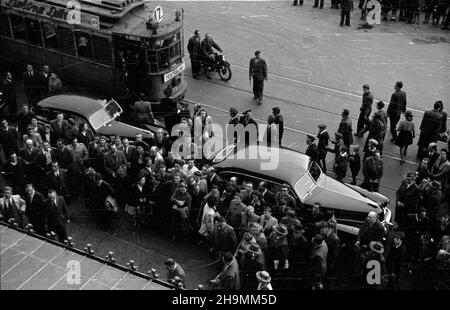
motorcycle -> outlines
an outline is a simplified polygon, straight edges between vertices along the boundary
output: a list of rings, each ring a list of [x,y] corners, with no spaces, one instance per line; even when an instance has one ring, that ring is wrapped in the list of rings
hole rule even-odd
[[[208,72],[216,72],[218,73],[220,78],[224,81],[228,81],[230,80],[232,76],[231,67],[230,63],[226,61],[225,55],[219,52],[220,53],[214,53],[214,65],[208,65]],[[203,67],[206,64],[202,64]]]

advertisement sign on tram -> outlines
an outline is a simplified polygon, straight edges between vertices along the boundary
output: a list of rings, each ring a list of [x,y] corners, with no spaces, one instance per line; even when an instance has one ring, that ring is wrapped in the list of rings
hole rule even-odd
[[[53,5],[41,2],[30,0],[1,0],[2,6],[13,9],[15,10],[55,19],[73,24],[73,22],[69,22],[73,16],[74,10],[78,9],[77,13],[79,13],[79,24],[83,26],[96,29],[100,29],[100,24],[99,17],[95,15],[85,13],[80,11],[78,6],[73,6],[73,9],[65,8],[58,7]]]

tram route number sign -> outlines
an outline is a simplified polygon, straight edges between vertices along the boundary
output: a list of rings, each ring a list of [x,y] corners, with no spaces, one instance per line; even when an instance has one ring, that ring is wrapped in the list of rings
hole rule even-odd
[[[67,9],[45,3],[32,0],[1,0],[1,5],[7,8],[13,9],[17,11],[20,11],[50,18],[72,24],[79,24],[83,26],[96,29],[100,29],[100,24],[98,16],[81,12],[80,4],[76,1],[69,1]],[[72,14],[76,11],[77,14]]]
[[[163,11],[161,6],[157,6],[153,11],[153,20],[158,23],[160,23],[162,21],[163,17]]]
[[[177,75],[185,70],[185,64],[184,61],[181,65],[172,71],[164,75],[164,83],[168,81]]]

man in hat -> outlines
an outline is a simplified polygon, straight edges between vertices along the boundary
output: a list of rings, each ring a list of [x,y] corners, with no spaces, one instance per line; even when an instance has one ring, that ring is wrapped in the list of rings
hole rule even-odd
[[[261,51],[257,50],[255,53],[255,57],[250,60],[249,69],[249,78],[250,84],[253,77],[253,92],[254,96],[253,100],[258,100],[258,104],[262,104],[263,99],[263,95],[264,81],[268,79],[267,66],[266,61],[260,57]]]
[[[173,258],[168,258],[164,263],[166,267],[167,271],[167,282],[174,284],[178,286],[180,282],[182,287],[186,286],[185,285],[185,273],[183,269]]]
[[[319,132],[317,136],[318,142],[318,151],[319,165],[324,173],[326,173],[326,155],[328,151],[327,149],[329,142],[330,138],[328,133],[326,129],[326,125],[324,124],[320,124],[319,126],[318,124]]]
[[[232,107],[231,106],[229,110],[230,118],[231,118],[227,124],[234,125],[234,126],[240,123],[242,123],[241,122],[240,118],[238,114],[238,110],[236,108]]]
[[[442,115],[439,111],[441,107],[440,102],[438,101],[434,103],[433,110],[425,111],[420,127],[421,132],[420,133],[418,144],[418,149],[417,158],[419,159],[423,158],[425,152],[426,154],[426,149],[431,142],[436,142],[438,133],[441,126],[442,119]]]
[[[257,290],[273,290],[273,289],[270,282],[271,282],[271,278],[268,272],[266,271],[259,271],[257,272],[256,273],[256,277],[258,280],[258,285]]]
[[[273,231],[267,239],[268,245],[268,261],[267,265],[270,270],[283,270],[288,269],[288,242],[287,238],[288,232],[287,226],[283,224],[279,224],[273,227]]]
[[[200,72],[201,67],[200,69],[201,48],[201,39],[200,35],[199,30],[195,30],[193,35],[189,40],[187,48],[190,55],[191,63],[192,74],[194,79],[199,79],[198,76]]]
[[[344,142],[344,144],[348,149],[353,142],[352,127],[351,119],[349,117],[349,110],[345,108],[342,112],[342,118],[338,128],[337,132],[342,134],[342,138]]]
[[[327,261],[327,265],[329,272],[334,271],[334,269],[337,264],[339,255],[340,247],[340,241],[339,237],[335,234],[336,224],[333,222],[327,222],[321,230],[321,232],[327,245],[328,249]]]
[[[370,122],[369,120],[370,114],[372,110],[373,99],[374,97],[372,93],[369,91],[370,87],[368,84],[364,84],[363,89],[362,104],[360,108],[360,113],[357,124],[357,131],[354,136],[362,137],[363,135],[362,133],[365,127],[368,127]]]
[[[405,235],[402,231],[394,232],[393,241],[393,245],[390,250],[387,256],[386,261],[386,268],[387,274],[389,281],[387,288],[392,289],[399,289],[399,280],[401,272],[402,265],[406,262],[406,248],[403,242],[404,237],[405,239]]]
[[[377,150],[374,155],[367,158],[363,162],[363,171],[364,183],[360,186],[370,191],[378,192],[381,179],[383,175],[383,162],[381,158],[380,154]]]
[[[416,173],[407,173],[407,174],[404,180],[402,180],[401,184],[396,193],[396,207],[395,212],[396,216],[395,220],[401,227],[404,222],[408,214],[416,212],[418,205],[420,192],[418,187],[415,181]]]
[[[247,110],[243,112],[243,118],[240,119],[241,124],[243,125],[246,131],[245,134],[245,144],[246,146],[250,145],[253,145],[257,144],[258,138],[258,125],[256,121],[251,117],[251,110]],[[256,136],[250,136],[253,131],[254,130],[255,130]],[[248,129],[248,134],[247,132]]]
[[[288,258],[290,265],[290,271],[295,274],[299,274],[301,270],[301,262],[308,261],[308,255],[310,252],[309,244],[308,240],[305,236],[305,231],[302,223],[297,219],[291,227],[291,237],[289,241],[289,254]]]
[[[319,289],[323,288],[323,282],[326,275],[327,269],[327,265],[328,249],[327,245],[323,239],[322,235],[316,234],[311,240],[313,248],[311,254],[311,266],[313,277],[313,289]]]
[[[250,243],[247,247],[245,253],[241,257],[239,267],[240,268],[241,280],[242,289],[254,289],[257,285],[257,279],[255,276],[256,272],[259,271],[266,270],[264,255],[259,245],[254,243]]]
[[[307,135],[306,144],[307,144],[307,148],[305,152],[305,154],[311,158],[311,161],[318,163],[319,163],[319,151],[317,146],[314,141],[315,141],[315,137],[311,135]]]
[[[397,135],[396,128],[398,123],[400,119],[400,114],[405,113],[407,104],[406,93],[402,90],[403,84],[401,81],[397,81],[394,87],[395,91],[392,95],[390,101],[387,111],[388,116],[390,121],[390,129],[392,136],[391,142],[395,142]]]
[[[224,266],[220,274],[210,281],[211,285],[215,288],[221,290],[240,290],[241,287],[240,282],[240,274],[238,264],[234,256],[229,252],[227,252],[223,255],[222,260]]]
[[[278,126],[279,142],[279,146],[283,145],[282,144],[282,139],[284,131],[284,119],[280,112],[281,112],[280,108],[279,107],[275,107],[273,108],[272,109],[272,115],[268,117],[270,118],[273,117],[273,123]],[[269,124],[269,120],[268,121]]]

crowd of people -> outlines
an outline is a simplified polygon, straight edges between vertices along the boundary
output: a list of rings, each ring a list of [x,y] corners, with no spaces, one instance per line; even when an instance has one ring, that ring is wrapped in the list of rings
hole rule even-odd
[[[381,18],[384,22],[388,20],[388,15],[390,15],[390,21],[395,21],[404,22],[410,24],[421,24],[429,24],[431,18],[431,25],[436,26],[442,25],[442,29],[449,30],[450,16],[450,1],[446,0],[378,0],[369,2],[369,0],[359,0],[358,7],[361,11],[361,20],[365,20],[369,11],[375,8],[377,3],[380,3],[381,13]],[[343,26],[345,21],[345,26],[350,26],[350,13],[354,8],[354,0],[331,0],[330,5],[330,9],[340,9],[341,18],[340,25]],[[313,7],[323,9],[325,2],[324,0],[314,0]],[[304,0],[294,0],[292,5],[303,5]]]
[[[173,138],[160,128],[150,140],[144,140],[141,133],[137,132],[134,141],[120,136],[99,136],[85,123],[76,126],[74,121],[60,113],[45,126],[40,125],[34,112],[36,101],[48,95],[47,88],[33,88],[34,92],[25,84],[28,103],[23,103],[19,112],[14,112],[15,107],[7,97],[8,112],[1,120],[0,132],[2,197],[0,201],[0,220],[12,222],[25,229],[30,223],[35,233],[45,236],[53,232],[61,243],[67,241],[66,223],[70,221],[69,204],[82,201],[100,229],[110,230],[118,217],[128,216],[132,229],[151,228],[170,233],[174,242],[194,242],[211,253],[222,271],[208,284],[217,289],[272,289],[283,285],[282,279],[299,280],[306,275],[314,289],[333,288],[349,256],[355,258],[354,271],[359,279],[365,279],[367,260],[377,260],[381,264],[388,288],[398,288],[402,270],[411,269],[418,284],[430,282],[433,268],[450,269],[450,229],[448,203],[450,196],[450,163],[447,158],[448,148],[438,149],[438,140],[447,140],[447,117],[442,101],[436,101],[432,110],[425,112],[420,127],[417,158],[422,161],[416,172],[408,173],[398,189],[395,205],[395,224],[391,219],[391,212],[385,205],[381,214],[370,212],[360,229],[356,243],[351,245],[340,238],[333,210],[319,204],[307,209],[289,193],[292,189],[286,183],[277,191],[264,182],[255,183],[237,175],[224,180],[209,163],[172,151]],[[372,192],[378,192],[383,172],[383,146],[389,120],[391,141],[399,147],[401,164],[405,161],[408,146],[414,142],[416,131],[412,113],[407,108],[407,100],[402,81],[397,81],[386,111],[383,101],[376,102],[376,111],[372,114],[374,98],[369,85],[363,85],[362,102],[355,133],[353,129],[349,110],[344,109],[337,131],[331,140],[325,124],[319,124],[318,135],[308,135],[306,154],[326,172],[328,153],[334,154],[333,171],[338,181],[344,181],[350,168],[352,184],[357,184],[357,177],[361,169],[363,176],[362,187]],[[196,105],[192,114],[187,104],[172,101],[169,87],[160,103],[165,115],[166,130],[170,133],[177,124],[192,131],[187,146],[195,150],[193,126],[201,126],[203,142],[214,136],[212,117],[200,105]],[[270,145],[282,145],[284,120],[279,107],[274,107],[267,121],[266,142]],[[249,110],[240,113],[231,107],[229,125],[257,125]],[[186,276],[181,266],[172,259],[166,262],[169,281],[183,284]],[[138,122],[153,123],[153,113],[144,105],[137,105]],[[41,76],[29,65],[23,77]],[[367,134],[362,157],[357,142]],[[53,75],[44,65],[47,76]],[[14,128],[9,122],[18,124]]]

